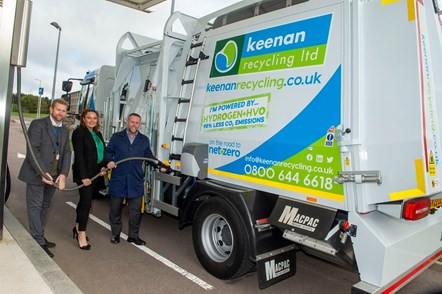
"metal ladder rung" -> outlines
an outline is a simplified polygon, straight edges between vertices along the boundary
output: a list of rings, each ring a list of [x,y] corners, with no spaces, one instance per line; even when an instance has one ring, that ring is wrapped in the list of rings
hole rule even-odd
[[[175,154],[173,153],[169,155],[169,159],[172,160],[181,160],[181,154]]]
[[[195,81],[192,79],[190,80],[182,80],[182,84],[181,82],[182,85],[187,84],[191,84]]]
[[[209,55],[204,54],[201,50],[199,54],[199,59],[204,60],[209,58]]]
[[[183,99],[187,99],[185,97],[179,96],[167,96],[163,98],[168,99],[178,99],[176,100]]]
[[[185,65],[185,66],[196,65],[198,62],[198,58],[193,58],[195,57],[190,56]]]
[[[190,47],[191,49],[202,46],[203,44],[203,42],[199,42],[197,43],[192,43]]]
[[[178,100],[178,104],[185,103],[190,103],[190,99],[186,98],[181,98]]]

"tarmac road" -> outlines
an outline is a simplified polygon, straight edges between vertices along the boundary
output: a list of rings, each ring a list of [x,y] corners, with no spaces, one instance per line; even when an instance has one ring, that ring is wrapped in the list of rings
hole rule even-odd
[[[123,241],[116,245],[110,243],[110,233],[108,225],[108,199],[94,200],[88,227],[88,234],[92,247],[90,251],[80,250],[72,236],[72,231],[75,221],[75,206],[78,200],[78,192],[56,192],[50,213],[45,235],[51,241],[57,243],[56,248],[50,250],[55,254],[54,260],[58,265],[84,293],[264,293],[350,293],[351,285],[358,281],[358,275],[320,260],[306,256],[302,253],[297,253],[297,272],[295,276],[263,290],[259,290],[256,271],[233,281],[222,281],[208,274],[199,263],[193,249],[191,227],[178,231],[176,219],[167,215],[157,218],[150,215],[144,215],[139,236],[146,241],[148,245],[139,247]],[[23,160],[21,156],[25,154],[25,142],[18,120],[11,120],[8,159],[12,180],[12,189],[10,198],[6,204],[8,208],[23,225],[28,228],[25,200],[25,184],[17,179],[18,170]],[[430,268],[397,293],[404,294],[429,294],[442,293],[442,275],[441,266]],[[127,212],[125,209],[123,233],[127,233]],[[75,187],[70,177],[67,182],[68,187]]]

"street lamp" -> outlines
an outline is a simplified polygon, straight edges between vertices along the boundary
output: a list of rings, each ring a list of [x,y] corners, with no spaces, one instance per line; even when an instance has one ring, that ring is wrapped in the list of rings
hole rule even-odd
[[[40,118],[41,106],[41,96],[42,94],[41,81],[40,79],[36,79],[35,77],[35,80],[39,81],[39,95],[37,109],[37,118]]]
[[[61,32],[61,28],[58,24],[57,22],[51,22],[50,24],[55,27],[59,31],[58,36],[57,49],[56,54],[55,65],[53,81],[52,92],[52,99],[54,99],[55,93],[56,79],[57,71],[58,59],[60,40]]]

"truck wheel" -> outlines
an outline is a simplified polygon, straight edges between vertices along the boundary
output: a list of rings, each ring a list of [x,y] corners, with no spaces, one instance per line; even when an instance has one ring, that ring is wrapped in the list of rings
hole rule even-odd
[[[4,203],[5,201],[5,204],[9,197],[11,188],[11,180],[10,173],[8,165],[6,165],[6,173],[5,178],[6,176],[5,183],[5,194]]]
[[[241,276],[247,273],[254,267],[254,263],[250,259],[250,245],[247,237],[245,225],[237,212],[224,200],[218,197],[213,197],[201,204],[196,211],[193,223],[193,242],[195,251],[198,258],[203,267],[211,274],[220,279],[233,279]]]

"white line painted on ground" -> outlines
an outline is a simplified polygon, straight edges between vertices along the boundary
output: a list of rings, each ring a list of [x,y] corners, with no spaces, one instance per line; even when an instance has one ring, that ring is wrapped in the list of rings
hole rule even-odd
[[[138,246],[132,243],[132,245],[136,247],[162,263],[175,271],[179,273],[191,281],[195,283],[201,287],[206,290],[212,290],[215,288],[209,284],[182,268],[172,262],[166,258],[160,255],[149,248],[145,246]],[[89,218],[110,231],[111,230],[110,225],[98,218],[91,214],[90,213]],[[66,202],[66,204],[74,208],[76,208],[77,205],[71,202]],[[127,240],[128,235],[121,233],[120,238]]]

